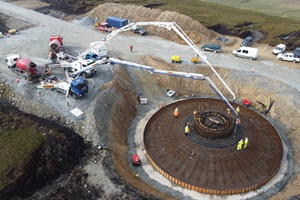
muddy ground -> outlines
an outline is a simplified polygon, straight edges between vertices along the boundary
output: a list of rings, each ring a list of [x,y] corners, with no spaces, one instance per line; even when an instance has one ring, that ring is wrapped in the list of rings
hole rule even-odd
[[[105,168],[105,173],[116,186],[118,192],[113,196],[108,196],[105,191],[96,185],[88,185],[88,174],[83,174],[79,164],[71,173],[62,175],[51,184],[27,198],[30,199],[39,199],[43,198],[52,199],[116,199],[167,199],[171,198],[148,185],[135,176],[135,172],[128,166],[126,134],[122,134],[123,131],[128,129],[138,109],[137,93],[135,91],[134,83],[131,82],[126,70],[116,68],[115,73],[114,80],[103,86],[101,90],[107,90],[103,98],[114,99],[113,106],[106,112],[111,112],[110,123],[115,125],[110,128],[110,137],[105,139],[111,141],[109,146],[93,147],[88,153],[91,157],[82,157],[82,164],[90,163],[89,168],[96,167],[101,162]],[[287,126],[287,134],[293,141],[293,146],[297,147],[297,125],[293,122],[280,118],[280,114],[284,113],[288,115],[293,115],[298,116],[298,104],[293,100],[298,99],[297,92],[287,87],[276,81],[267,80],[260,76],[256,76],[223,69],[217,69],[225,78],[229,82],[231,87],[237,92],[239,96],[248,96],[250,99],[264,101],[267,105],[269,100],[266,96],[276,98],[276,109],[272,110],[271,115],[275,118],[280,119],[282,123]],[[212,94],[210,89],[204,84],[199,92],[199,85],[194,85],[191,81],[179,80],[175,81],[168,78],[158,76],[156,79],[163,88],[175,88],[177,83],[181,85],[177,91],[180,95],[193,94],[195,91],[200,94]],[[299,175],[296,175],[291,183],[284,190],[273,197],[273,199],[282,199],[290,197],[297,194],[297,187],[299,180]],[[145,57],[144,62],[151,66],[159,65],[166,69],[180,70],[175,66],[170,66],[159,59]],[[128,114],[122,123],[119,122],[119,112]],[[247,88],[243,91],[235,83],[241,83],[242,88]],[[295,154],[297,164],[299,161],[299,155]],[[279,92],[273,93],[278,87],[282,89]],[[253,106],[259,110],[260,106],[254,103]],[[291,105],[286,105],[287,98],[289,101]],[[10,97],[11,93],[7,93],[6,98]],[[289,111],[281,108],[285,108],[290,107]],[[256,88],[256,93],[254,93],[252,88]],[[208,68],[206,74],[210,73]],[[90,170],[85,167],[85,171]]]

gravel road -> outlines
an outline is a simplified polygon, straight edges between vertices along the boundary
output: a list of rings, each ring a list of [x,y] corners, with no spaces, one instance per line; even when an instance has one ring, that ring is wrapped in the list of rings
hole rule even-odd
[[[38,61],[49,62],[46,60],[48,53],[47,49],[48,41],[48,36],[59,34],[64,36],[65,47],[71,55],[75,55],[88,48],[90,42],[92,42],[103,39],[106,36],[90,27],[80,26],[70,23],[39,13],[12,5],[2,1],[0,6],[1,12],[9,15],[11,14],[23,20],[37,25],[37,27],[23,31],[19,35],[9,38],[5,38],[0,41],[1,46],[9,45],[10,48],[1,48],[1,53],[2,57],[9,53],[18,53],[25,57],[31,58],[38,63],[43,63]],[[194,56],[194,53],[190,47],[186,45],[182,45],[154,37],[138,37],[130,35],[119,35],[110,41],[109,51],[109,55],[113,57],[119,56],[126,60],[135,62],[139,60],[138,56],[147,55],[152,55],[160,57],[169,62],[172,55],[177,54],[181,56],[182,60],[189,62],[190,58]],[[285,62],[275,63],[271,61],[260,59],[256,61],[233,57],[231,54],[218,54],[205,52],[205,54],[212,65],[226,68],[249,71],[254,68],[255,73],[275,79],[287,84],[300,91],[300,75],[299,71],[288,67]],[[134,57],[128,50],[131,43],[134,47]]]
[[[0,8],[0,12],[10,15],[35,25],[35,27],[21,32],[20,34],[9,37],[0,39],[0,43],[1,47],[9,47],[0,49],[1,61],[0,65],[1,77],[5,79],[7,84],[11,85],[18,94],[23,95],[29,98],[35,98],[45,106],[54,110],[59,113],[65,118],[67,123],[74,123],[78,121],[69,111],[76,107],[84,111],[87,111],[81,120],[85,120],[84,123],[89,123],[90,128],[86,128],[83,134],[84,137],[92,141],[96,146],[104,142],[94,133],[98,133],[93,116],[95,105],[102,92],[99,87],[112,79],[113,75],[113,70],[105,67],[99,69],[97,74],[93,80],[97,89],[92,89],[89,95],[82,100],[76,100],[69,98],[71,107],[66,106],[65,96],[51,91],[43,91],[41,96],[34,90],[34,86],[28,83],[24,80],[17,84],[15,81],[18,77],[8,69],[4,62],[6,54],[15,53],[31,59],[41,67],[48,63],[48,43],[50,35],[62,35],[64,38],[64,46],[70,54],[75,56],[89,47],[90,43],[95,41],[102,40],[106,35],[95,30],[91,27],[81,26],[64,21],[1,1]],[[190,47],[186,45],[182,45],[152,36],[141,37],[133,34],[125,34],[117,36],[110,41],[109,54],[112,57],[120,57],[125,60],[135,62],[140,62],[142,55],[151,55],[159,57],[169,62],[172,55],[179,54],[184,62],[189,64],[190,58],[194,56],[194,53]],[[300,91],[300,72],[293,67],[289,67],[291,63],[269,61],[263,57],[256,61],[249,60],[235,57],[229,53],[225,54],[222,53],[218,54],[205,52],[205,54],[212,65],[224,68],[240,70],[250,72],[254,68],[254,73],[278,80]],[[158,105],[160,101],[165,100],[165,94],[155,82],[144,82],[142,87],[137,84],[142,81],[144,74],[136,70],[128,70],[136,86],[137,92],[147,96],[152,104]],[[62,69],[52,70],[64,79],[64,74]],[[130,52],[129,47],[132,43],[134,47],[133,53]],[[149,111],[150,106],[143,109]],[[142,110],[140,114],[145,114]],[[204,64],[194,66],[200,66]]]

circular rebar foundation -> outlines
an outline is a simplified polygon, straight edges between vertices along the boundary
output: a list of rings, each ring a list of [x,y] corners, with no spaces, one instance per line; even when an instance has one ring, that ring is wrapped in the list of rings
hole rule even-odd
[[[148,158],[154,167],[162,174],[173,182],[183,187],[204,193],[213,194],[235,194],[249,191],[258,188],[270,180],[277,172],[280,166],[283,150],[281,139],[274,127],[264,118],[259,114],[245,107],[240,106],[241,110],[238,117],[241,121],[240,125],[236,125],[236,117],[227,115],[227,108],[223,101],[216,99],[195,98],[186,100],[178,101],[164,107],[154,114],[148,122],[145,128],[144,135],[144,142]],[[247,147],[237,151],[237,145],[240,140],[247,137],[249,142]],[[186,135],[184,129],[188,122],[190,125],[190,133]],[[175,108],[179,108],[179,115],[176,119],[173,114]],[[194,111],[197,111],[197,115],[194,115]]]

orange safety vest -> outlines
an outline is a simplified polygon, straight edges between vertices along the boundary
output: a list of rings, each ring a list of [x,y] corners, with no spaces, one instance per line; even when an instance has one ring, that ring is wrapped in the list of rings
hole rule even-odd
[[[176,112],[175,110],[174,115],[176,118],[179,114],[179,112],[177,111]]]

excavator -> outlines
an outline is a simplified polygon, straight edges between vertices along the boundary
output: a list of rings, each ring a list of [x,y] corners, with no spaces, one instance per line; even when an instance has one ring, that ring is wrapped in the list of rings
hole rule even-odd
[[[110,44],[108,43],[112,38],[125,31],[130,31],[136,29],[136,27],[143,26],[153,25],[165,28],[169,30],[174,30],[192,49],[196,55],[196,56],[201,58],[211,69],[218,78],[233,97],[233,103],[235,100],[236,96],[233,92],[217,72],[208,60],[207,58],[177,24],[176,22],[138,22],[134,23],[131,23],[118,29],[113,31],[109,34],[100,42],[95,42],[95,45],[94,45],[83,53],[80,55],[85,55],[86,53],[91,52],[96,48],[97,49],[101,48],[101,46]],[[233,107],[227,100],[221,92],[212,81],[210,78],[205,76],[201,74],[172,71],[160,70],[147,66],[129,62],[107,57],[96,62],[99,66],[105,64],[119,64],[124,66],[128,66],[140,69],[148,72],[152,74],[161,74],[171,76],[177,76],[183,78],[188,78],[196,80],[204,80],[208,81],[210,86],[214,91],[223,101],[230,110],[236,115],[238,114]],[[81,70],[72,74],[73,76],[83,72]],[[88,70],[89,68],[88,66],[83,70]]]

